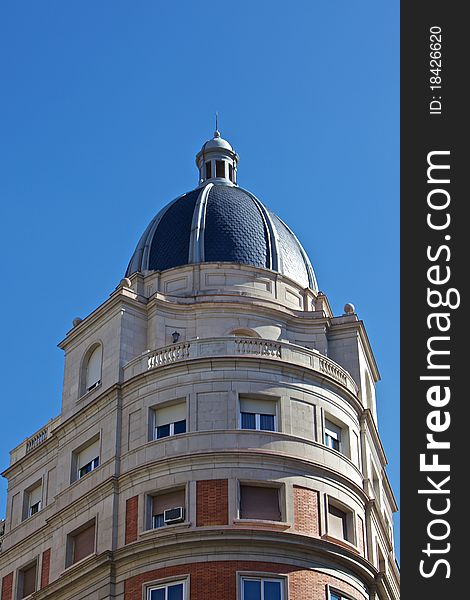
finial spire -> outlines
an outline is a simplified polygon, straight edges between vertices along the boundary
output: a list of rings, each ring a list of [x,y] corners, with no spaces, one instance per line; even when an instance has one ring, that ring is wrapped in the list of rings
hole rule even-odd
[[[215,117],[215,127],[214,138],[218,138],[220,137],[220,133],[218,129],[218,113],[216,110]]]

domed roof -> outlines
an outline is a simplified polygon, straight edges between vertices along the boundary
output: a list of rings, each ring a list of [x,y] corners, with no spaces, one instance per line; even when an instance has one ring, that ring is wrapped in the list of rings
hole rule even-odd
[[[142,236],[131,259],[125,277],[137,272],[157,270],[162,271],[175,267],[196,263],[225,262],[244,264],[268,269],[285,275],[304,287],[318,291],[313,269],[306,253],[293,233],[283,221],[268,209],[252,194],[235,183],[238,157],[229,143],[222,139],[217,130],[212,141],[206,142],[197,156],[197,162],[200,172],[200,186],[168,203],[153,219]]]

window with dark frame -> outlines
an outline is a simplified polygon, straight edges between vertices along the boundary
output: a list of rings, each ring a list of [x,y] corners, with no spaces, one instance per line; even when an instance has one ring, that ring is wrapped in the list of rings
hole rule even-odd
[[[205,173],[206,179],[210,179],[212,176],[212,168],[211,161],[207,161],[205,164]]]

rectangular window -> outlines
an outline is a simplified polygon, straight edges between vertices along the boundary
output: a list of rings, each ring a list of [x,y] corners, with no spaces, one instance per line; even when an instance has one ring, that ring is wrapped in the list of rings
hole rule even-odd
[[[17,596],[20,600],[32,594],[36,591],[37,573],[37,563],[35,562],[24,568],[19,571],[18,584],[18,596]]]
[[[282,516],[280,505],[280,488],[276,487],[270,487],[240,484],[240,508],[239,513],[241,519],[254,519],[261,520],[282,521]]]
[[[155,586],[148,589],[147,596],[147,600],[187,600],[187,590],[186,581],[180,581],[178,582],[173,582]]]
[[[206,179],[210,179],[212,176],[212,171],[211,162],[209,161],[205,163],[206,177]]]
[[[95,552],[95,520],[84,527],[69,535],[68,546],[68,555],[67,566],[74,564],[92,554]]]
[[[154,412],[155,423],[154,430],[154,439],[159,439],[187,432],[186,431],[186,402],[182,402],[177,404],[155,409]]]
[[[32,488],[26,492],[27,496],[27,516],[29,517],[37,513],[41,510],[42,506],[42,485],[40,484]]]
[[[328,502],[328,535],[336,538],[354,543],[354,519],[352,511],[346,511]]]
[[[242,577],[241,582],[241,594],[242,592],[241,600],[284,600],[285,596],[284,591],[285,587],[283,579],[279,579],[259,577]]]
[[[151,497],[151,528],[158,528],[184,521],[185,517],[185,489],[182,488],[165,492]]]
[[[217,160],[216,163],[216,177],[225,178],[225,163],[226,162]]]
[[[338,451],[341,451],[341,437],[342,432],[341,428],[334,424],[329,420],[325,419],[325,445],[329,447]]]
[[[77,479],[80,479],[92,471],[99,466],[100,462],[99,452],[100,448],[100,440],[96,438],[96,440],[78,452],[76,453]]]
[[[234,182],[233,173],[233,168],[232,164],[229,163],[228,167],[229,169],[229,177],[230,181]]]
[[[277,404],[276,401],[252,399],[250,398],[240,398],[240,429],[252,429],[266,431],[276,431],[276,408]]]

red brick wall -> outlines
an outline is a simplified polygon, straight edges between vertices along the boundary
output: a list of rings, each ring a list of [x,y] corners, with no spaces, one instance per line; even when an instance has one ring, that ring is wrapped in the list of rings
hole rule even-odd
[[[358,538],[358,542],[357,546],[359,551],[362,556],[365,556],[365,542],[364,527],[364,523],[361,517],[359,516],[358,515],[357,523],[357,527],[358,529],[357,534]]]
[[[52,550],[48,549],[43,552],[42,557],[41,576],[40,585],[40,589],[41,589],[49,584],[50,563],[51,551]]]
[[[137,540],[138,524],[138,496],[130,497],[126,502],[126,511],[125,534],[125,544],[133,542]]]
[[[320,527],[319,494],[317,491],[296,486],[294,486],[294,528],[301,533],[317,537],[320,537]]]
[[[13,575],[13,572],[10,573],[3,577],[2,582],[2,592],[1,596],[2,600],[12,600]]]
[[[278,575],[289,576],[289,600],[327,600],[326,591],[327,584],[346,594],[355,600],[364,600],[363,596],[353,587],[331,576],[320,573],[282,564],[246,561],[216,561],[189,564],[163,568],[140,574],[125,580],[124,600],[142,600],[142,587],[145,583],[176,576],[190,576],[190,600],[205,600],[212,598],[219,600],[236,600],[237,572],[244,571],[250,572],[271,573]]]
[[[197,481],[196,496],[196,526],[228,525],[228,481],[226,480],[209,480]]]

